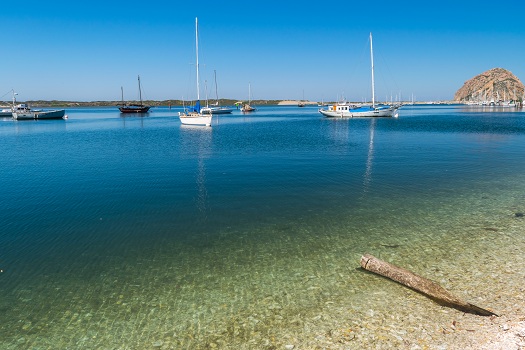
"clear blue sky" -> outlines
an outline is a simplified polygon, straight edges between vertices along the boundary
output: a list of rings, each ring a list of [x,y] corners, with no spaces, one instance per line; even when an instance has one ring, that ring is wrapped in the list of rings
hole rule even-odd
[[[373,32],[376,79],[376,94],[380,100],[401,94],[405,99],[430,100],[450,99],[465,81],[486,70],[497,67],[508,69],[525,82],[525,6],[522,0],[488,4],[482,1],[335,1],[297,2],[275,1],[111,1],[49,1],[21,0],[2,3],[0,16],[2,55],[0,70],[0,96],[14,88],[20,100],[120,100],[122,85],[125,99],[138,98],[137,75],[141,76],[144,99],[195,99],[195,43],[194,29],[195,17],[199,17],[201,78],[201,98],[205,95],[205,79],[210,96],[214,98],[213,73],[216,69],[220,98],[248,99],[248,83],[251,83],[252,99],[302,99],[315,100],[335,100],[343,95],[351,101],[370,100],[370,69],[368,35]],[[1,100],[11,99],[9,94]]]

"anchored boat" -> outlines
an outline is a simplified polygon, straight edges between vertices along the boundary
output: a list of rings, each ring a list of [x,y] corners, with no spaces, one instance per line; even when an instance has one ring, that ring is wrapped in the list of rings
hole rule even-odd
[[[399,105],[391,105],[375,104],[374,66],[372,38],[372,33],[370,33],[370,44],[371,66],[372,94],[372,105],[360,105],[350,104],[345,102],[334,105],[330,105],[327,109],[319,109],[319,112],[326,117],[397,117],[398,113]]]

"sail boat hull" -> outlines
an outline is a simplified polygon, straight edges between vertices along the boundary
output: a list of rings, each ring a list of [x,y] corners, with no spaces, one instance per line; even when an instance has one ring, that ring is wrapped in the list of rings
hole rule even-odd
[[[397,117],[397,113],[398,107],[394,106],[383,106],[377,105],[374,107],[370,106],[362,107],[357,108],[351,111],[353,117]]]
[[[370,106],[366,106],[356,107],[355,105],[341,104],[334,106],[329,106],[328,109],[320,109],[319,112],[326,117],[342,118],[365,117],[397,117],[398,113],[398,106],[385,106],[377,105],[374,107]]]
[[[123,113],[146,113],[149,111],[150,107],[151,106],[137,105],[127,105],[125,106],[119,107],[120,112]]]
[[[211,113],[210,115],[203,115],[199,113],[179,113],[179,118],[182,124],[187,125],[200,125],[211,126],[212,117]]]
[[[205,107],[201,109],[201,113],[204,114],[230,114],[232,113],[232,109],[227,107],[223,107],[218,106],[214,107]]]
[[[248,104],[246,104],[241,108],[241,112],[245,112],[244,113],[248,112],[252,112],[256,110],[256,109]]]

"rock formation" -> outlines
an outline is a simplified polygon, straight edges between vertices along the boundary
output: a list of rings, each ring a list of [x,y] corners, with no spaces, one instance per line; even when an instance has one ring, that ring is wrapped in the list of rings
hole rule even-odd
[[[516,76],[509,71],[502,68],[494,68],[480,74],[465,82],[463,86],[455,93],[454,98],[455,101],[463,102],[470,101],[493,101],[508,100],[521,101],[524,94],[524,85]]]

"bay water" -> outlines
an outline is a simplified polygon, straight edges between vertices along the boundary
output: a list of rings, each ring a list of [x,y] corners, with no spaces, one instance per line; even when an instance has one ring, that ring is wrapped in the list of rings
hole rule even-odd
[[[316,107],[260,106],[255,113],[214,117],[212,128],[181,126],[175,108],[160,107],[143,116],[122,116],[116,108],[66,108],[67,120],[14,121],[5,117],[0,122],[0,349],[280,349],[288,345],[311,349],[317,344],[347,344],[404,344],[399,338],[411,332],[422,339],[428,336],[429,320],[439,320],[449,311],[420,295],[359,269],[359,257],[366,252],[437,281],[462,296],[504,310],[504,300],[494,297],[495,290],[504,290],[505,280],[523,281],[523,273],[500,275],[500,256],[512,256],[517,266],[524,266],[525,182],[525,113],[519,109],[478,109],[455,105],[402,106],[399,118],[323,119]],[[385,331],[385,319],[392,324]]]

